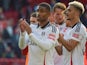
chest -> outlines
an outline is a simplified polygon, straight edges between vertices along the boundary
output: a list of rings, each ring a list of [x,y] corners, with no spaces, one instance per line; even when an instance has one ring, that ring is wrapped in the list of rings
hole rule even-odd
[[[52,30],[48,29],[37,28],[33,29],[32,30],[32,31],[35,35],[41,39],[44,39],[48,37],[48,35],[52,32],[50,31]]]
[[[66,39],[66,40],[70,38],[71,36],[71,34],[72,28],[68,27],[65,27],[61,29],[60,32],[60,33],[64,35],[64,39]]]

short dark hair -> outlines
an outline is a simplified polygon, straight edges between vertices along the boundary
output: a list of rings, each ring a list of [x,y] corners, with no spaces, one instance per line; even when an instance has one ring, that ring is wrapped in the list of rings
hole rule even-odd
[[[59,9],[65,10],[66,9],[66,5],[63,3],[59,2],[55,4],[53,8],[53,10],[54,12],[56,8],[61,8]]]
[[[39,6],[44,7],[49,11],[51,11],[51,7],[50,4],[46,3],[47,2],[43,2],[38,5]]]

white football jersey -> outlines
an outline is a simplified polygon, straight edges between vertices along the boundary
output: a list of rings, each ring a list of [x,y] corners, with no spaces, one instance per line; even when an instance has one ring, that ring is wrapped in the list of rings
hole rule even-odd
[[[85,47],[86,39],[86,29],[84,25],[80,22],[75,25],[75,26],[71,28],[72,29],[67,31],[66,35],[64,35],[64,39],[68,40],[71,39],[75,40],[79,42],[77,46],[74,48],[72,52],[68,52],[65,48],[64,46],[63,48],[63,56],[65,57],[64,60],[65,62],[62,64],[67,65],[71,65],[71,58],[72,60],[72,64],[75,65],[84,65],[84,62],[83,55]],[[67,60],[66,61],[66,59],[67,59]],[[67,64],[67,62],[68,62],[68,63]],[[70,63],[69,64],[69,62],[70,62]]]
[[[54,56],[54,65],[63,65],[64,64],[63,61],[66,62],[62,59],[66,57],[65,55],[65,57],[62,55],[58,55],[58,54],[55,49]],[[66,27],[66,23],[61,24],[63,25],[56,25],[59,30],[60,33],[64,35],[68,34],[66,33],[70,28],[71,27]],[[69,52],[65,49],[66,51],[64,52]],[[67,60],[69,60],[68,57]]]
[[[71,63],[71,52],[69,52],[63,45],[63,65],[70,65]],[[64,39],[67,40],[69,39],[69,31],[72,29],[69,27],[65,27],[65,28],[64,32],[65,30],[64,35]]]
[[[56,45],[58,37],[59,37],[59,32],[57,28],[53,25],[49,23],[43,27],[41,27],[38,25],[31,25],[32,31],[32,32],[29,36],[28,34],[29,38],[29,39],[26,37],[24,37],[28,39],[26,41],[28,42],[25,42],[25,46],[28,45],[26,43],[28,43],[29,49],[28,48],[29,52],[28,50],[29,54],[29,61],[28,65],[54,65],[53,54],[55,45]],[[24,40],[20,38],[19,42],[20,41],[22,41]],[[27,34],[26,32],[25,34]],[[21,35],[19,36],[21,37]],[[19,43],[20,45],[20,42]]]

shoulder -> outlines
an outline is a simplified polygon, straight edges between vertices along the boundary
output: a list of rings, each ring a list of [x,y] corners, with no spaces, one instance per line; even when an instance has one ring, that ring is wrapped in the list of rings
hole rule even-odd
[[[75,32],[80,32],[81,30],[82,23],[80,22],[76,24],[73,28]]]
[[[80,22],[73,28],[74,30],[74,32],[84,35],[86,35],[86,27]]]
[[[51,31],[54,33],[59,32],[58,28],[53,24],[50,24],[49,29]]]
[[[80,22],[78,23],[77,23],[75,27],[72,29],[76,32],[83,32],[81,31],[85,32],[86,31],[86,27]]]
[[[86,27],[81,23],[80,22],[77,26],[77,28],[81,28],[80,29],[79,31],[83,33],[86,33]]]

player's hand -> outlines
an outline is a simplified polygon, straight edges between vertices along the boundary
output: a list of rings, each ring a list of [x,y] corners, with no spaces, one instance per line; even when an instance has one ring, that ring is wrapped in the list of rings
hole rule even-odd
[[[58,42],[59,42],[60,44],[63,39],[64,35],[63,34],[59,34]]]
[[[29,25],[26,21],[25,19],[21,19],[19,20],[21,31],[24,32],[26,30],[29,35],[32,31]]]
[[[21,30],[21,32],[24,32],[25,30],[24,24],[24,20],[22,19],[20,19],[19,22],[19,26]]]
[[[27,22],[23,22],[25,23],[25,30],[26,30],[29,35],[32,31],[28,23]]]

